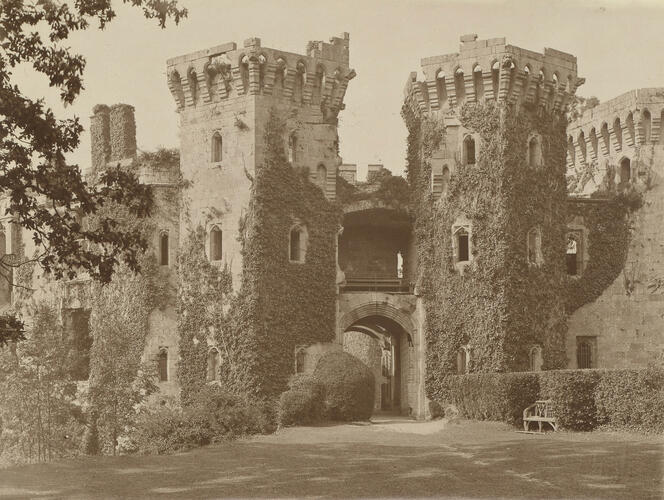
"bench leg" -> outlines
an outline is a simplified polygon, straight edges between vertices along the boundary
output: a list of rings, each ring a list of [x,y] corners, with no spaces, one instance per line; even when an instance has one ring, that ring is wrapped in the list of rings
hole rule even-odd
[[[538,421],[539,432],[542,433],[542,421]]]
[[[525,420],[523,421],[524,431],[528,431],[529,424],[528,421]]]

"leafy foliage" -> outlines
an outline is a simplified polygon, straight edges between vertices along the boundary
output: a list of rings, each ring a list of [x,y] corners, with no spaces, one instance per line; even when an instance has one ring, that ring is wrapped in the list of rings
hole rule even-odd
[[[208,353],[208,339],[216,338],[224,363],[230,364],[229,370],[235,370],[237,360],[229,359],[227,346],[230,341],[226,339],[229,332],[225,325],[226,320],[225,313],[232,289],[232,279],[229,267],[220,267],[211,263],[205,255],[205,232],[202,227],[198,227],[187,235],[178,257],[178,290],[176,307],[178,322],[179,344],[178,380],[181,388],[181,401],[186,405],[197,392],[203,387],[207,380],[206,362]]]
[[[599,382],[595,388],[594,395],[598,423],[614,429],[624,429],[645,432],[651,432],[664,433],[664,369],[650,367],[642,370],[628,370],[602,371]]]
[[[322,356],[319,360],[313,374],[313,381],[323,386],[324,398],[324,414],[327,419],[344,421],[361,420],[368,420],[372,414],[375,394],[375,380],[372,371],[363,363],[352,355],[342,351],[333,351]]]
[[[539,389],[539,383],[538,374],[534,372],[517,372],[500,374],[490,373],[476,373],[464,375],[447,375],[444,380],[444,390],[441,394],[441,401],[452,403],[457,407],[461,415],[469,419],[502,421],[512,424],[521,425],[523,410],[538,399]]]
[[[600,372],[593,370],[561,370],[563,371],[542,372],[540,375],[541,399],[553,399],[556,409],[556,415],[559,425],[563,428],[574,430],[591,430],[597,426],[597,413],[594,394],[595,388],[600,378]]]
[[[439,200],[433,200],[430,187],[432,154],[439,149],[444,137],[444,128],[439,120],[428,118],[409,123],[408,164],[408,179],[413,191],[413,212],[416,218],[414,227],[419,267],[418,289],[423,297],[426,311],[427,373],[426,387],[430,397],[436,400],[444,390],[443,376],[456,371],[457,351],[462,346],[468,346],[472,353],[469,369],[473,371],[505,371],[526,369],[529,365],[529,348],[535,344],[543,347],[545,368],[562,367],[565,363],[564,335],[566,331],[566,318],[563,304],[565,276],[564,262],[565,228],[565,122],[546,113],[538,114],[524,106],[518,109],[491,102],[464,105],[460,111],[460,121],[466,129],[479,136],[477,162],[469,165],[457,162],[445,195]],[[461,274],[454,265],[452,230],[455,220],[463,214],[472,224],[472,262]],[[542,266],[528,264],[526,235],[535,225],[542,229]],[[528,163],[527,146],[531,132],[539,133],[542,143],[543,167],[533,167]]]
[[[311,183],[306,172],[296,171],[287,160],[284,152],[283,119],[276,110],[271,110],[264,133],[265,147],[264,163],[256,167],[247,214],[240,220],[243,266],[240,288],[230,303],[226,319],[226,328],[215,330],[215,339],[222,352],[222,383],[238,392],[247,391],[261,398],[275,398],[284,390],[293,371],[295,346],[330,341],[334,338],[335,320],[335,280],[336,276],[335,239],[341,215],[337,207],[326,200],[321,188]],[[308,242],[305,262],[294,263],[289,261],[289,233],[296,223],[306,227]]]
[[[0,446],[0,463],[44,461],[57,457],[72,456],[78,452],[83,431],[83,420],[80,407],[75,404],[76,384],[69,377],[66,360],[66,347],[62,342],[62,330],[54,308],[41,302],[33,312],[31,327],[27,333],[25,341],[11,349],[0,351]]]
[[[322,385],[314,380],[310,375],[300,374],[295,374],[289,382],[289,386],[288,390],[282,393],[279,399],[278,408],[278,421],[281,426],[300,425],[305,425],[317,422],[323,419],[324,399],[324,389]]]
[[[160,454],[171,453],[228,439],[259,433],[268,433],[274,429],[272,416],[263,405],[249,401],[246,397],[230,393],[215,385],[203,387],[193,396],[189,405],[184,408],[172,405],[165,405],[157,407],[145,407],[139,417],[130,435],[130,439],[134,451],[149,454]]]
[[[65,104],[72,104],[83,88],[82,77],[86,62],[81,55],[73,53],[65,43],[71,33],[87,29],[94,18],[102,28],[116,16],[110,0],[79,0],[73,4],[48,0],[27,3],[22,0],[4,0],[0,5],[0,111],[3,120],[0,135],[0,195],[7,200],[6,212],[12,215],[20,226],[32,232],[34,241],[39,250],[35,258],[46,272],[53,273],[55,278],[72,277],[81,269],[103,282],[108,282],[115,266],[120,260],[134,270],[138,269],[138,255],[147,247],[137,234],[118,226],[111,216],[92,228],[84,228],[79,218],[92,214],[109,201],[124,205],[137,217],[146,217],[152,208],[149,188],[140,184],[132,172],[116,167],[109,167],[92,185],[85,181],[78,166],[67,164],[65,157],[78,146],[82,127],[78,118],[59,120],[42,99],[31,99],[12,80],[13,71],[19,64],[31,65],[36,72],[45,75],[50,85],[60,90],[60,97]],[[174,0],[123,0],[142,9],[147,18],[156,19],[162,28],[170,17],[177,23],[187,14],[186,9],[180,9]],[[4,255],[0,260],[0,275],[10,281],[16,263]],[[4,344],[7,337],[18,338],[12,325],[7,321],[0,321],[0,344]]]

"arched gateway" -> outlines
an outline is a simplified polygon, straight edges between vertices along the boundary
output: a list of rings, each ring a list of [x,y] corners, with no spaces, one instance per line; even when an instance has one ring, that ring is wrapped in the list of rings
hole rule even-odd
[[[341,299],[337,335],[337,340],[345,350],[362,360],[373,371],[376,382],[374,410],[391,412],[403,415],[423,416],[423,406],[421,386],[422,381],[421,372],[422,366],[417,322],[414,318],[416,311],[415,305],[410,296],[399,296],[373,292],[370,301],[358,304],[359,294],[354,294],[346,300]]]

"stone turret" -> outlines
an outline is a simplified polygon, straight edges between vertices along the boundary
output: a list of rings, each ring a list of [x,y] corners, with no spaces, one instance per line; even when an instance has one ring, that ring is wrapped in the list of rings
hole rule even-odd
[[[92,174],[103,170],[109,161],[125,164],[130,164],[136,157],[137,152],[136,139],[136,127],[134,115],[134,107],[127,104],[116,104],[110,107],[104,104],[98,104],[93,109],[90,128],[91,140],[91,160]]]
[[[577,76],[577,62],[575,56],[553,49],[545,48],[543,54],[506,44],[505,38],[478,40],[475,34],[461,36],[460,52],[421,59],[424,81],[417,81],[417,73],[411,73],[406,85],[404,111],[406,115],[436,112],[449,112],[465,102],[469,103],[493,100],[510,104],[528,103],[558,113],[563,112],[576,90],[586,80]]]
[[[338,152],[337,117],[344,106],[343,101],[349,81],[356,75],[349,65],[349,35],[345,32],[342,37],[331,39],[329,43],[320,41],[309,42],[304,55],[264,47],[259,38],[248,38],[241,47],[234,43],[228,43],[167,60],[167,82],[180,116],[181,132],[181,172],[191,186],[185,193],[192,217],[185,224],[214,226],[223,231],[224,258],[231,262],[233,272],[237,275],[241,268],[241,257],[237,234],[238,221],[248,206],[252,176],[264,160],[264,132],[271,112],[276,111],[285,122],[283,133],[285,150],[293,167],[308,171],[311,182],[319,186],[328,200],[336,198],[336,174],[341,161]]]

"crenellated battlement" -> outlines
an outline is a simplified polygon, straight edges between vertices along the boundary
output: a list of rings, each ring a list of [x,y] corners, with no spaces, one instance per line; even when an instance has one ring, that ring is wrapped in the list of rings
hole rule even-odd
[[[568,145],[567,152],[568,178],[578,180],[570,189],[576,194],[589,194],[598,189],[610,166],[617,166],[627,161],[630,166],[630,181],[645,175],[643,159],[652,153],[640,154],[643,146],[664,144],[664,137],[661,132],[661,125],[664,118],[664,88],[648,88],[633,90],[585,111],[567,126]],[[616,178],[620,182],[620,173],[616,172]]]
[[[168,86],[179,110],[223,101],[234,97],[258,95],[268,95],[288,101],[296,105],[319,105],[327,117],[334,117],[343,107],[343,100],[349,82],[355,75],[355,71],[349,68],[349,34],[344,32],[343,38],[333,37],[330,42],[312,41],[308,43],[305,55],[263,47],[259,38],[246,39],[241,49],[233,42],[167,60]]]
[[[417,73],[411,73],[405,87],[403,113],[406,119],[426,113],[443,111],[450,112],[464,102],[480,102],[484,100],[495,100],[509,104],[528,103],[555,113],[564,113],[576,89],[586,81],[577,76],[577,61],[575,56],[545,47],[543,54],[506,44],[504,37],[478,41],[476,34],[461,36],[460,52],[421,59],[424,81],[417,81]]]
[[[650,144],[661,143],[660,132],[661,123],[664,116],[664,88],[648,88],[630,91],[584,112],[568,125],[568,168],[603,159],[608,160],[617,155],[623,155],[631,149]]]

